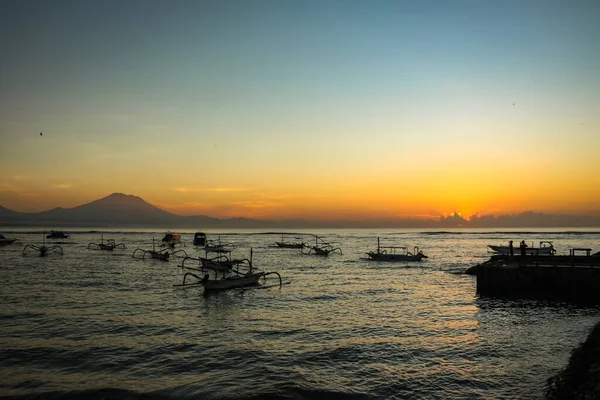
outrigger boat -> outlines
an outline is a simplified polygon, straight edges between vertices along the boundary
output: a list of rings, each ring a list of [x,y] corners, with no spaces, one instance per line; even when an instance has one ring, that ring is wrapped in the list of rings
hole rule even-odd
[[[235,270],[233,267],[223,270],[219,269],[215,269],[210,266],[204,266],[197,268],[185,267],[182,262],[182,268],[192,272],[186,272],[183,277],[183,283],[180,285],[174,285],[182,287],[202,285],[206,292],[240,288],[256,287],[260,285],[260,279],[266,280],[266,276],[275,275],[279,278],[279,286],[282,286],[282,279],[278,272],[272,272],[254,271],[252,262],[253,252],[251,248],[250,259],[238,260]],[[187,278],[192,279],[196,278],[196,282],[186,283]]]
[[[341,255],[343,251],[338,247],[333,247],[333,242],[326,242],[316,235],[315,235],[315,245],[310,247],[308,253],[302,253],[305,254],[312,254],[320,256],[328,256],[330,253],[337,252]]]
[[[527,255],[555,255],[556,251],[553,246],[553,241],[540,241],[539,247],[534,247],[533,242],[531,247],[527,246],[525,250]],[[504,255],[510,255],[510,246],[487,245],[494,252]],[[513,247],[513,255],[521,255],[521,250],[518,244]]]
[[[54,254],[54,253],[62,255],[64,254],[61,246],[55,245],[49,247],[45,246],[44,234],[42,237],[42,245],[40,246],[35,245],[31,244],[27,244],[22,251],[22,255],[25,256],[28,252],[28,250],[33,250],[31,251],[38,252],[39,257],[44,257],[50,254]]]
[[[308,246],[306,243],[302,242],[295,242],[285,241],[284,239],[284,235],[282,234],[280,242],[276,241],[275,243],[278,248],[286,248],[301,249]],[[295,239],[299,239],[301,238],[297,238]]]
[[[161,240],[161,245],[162,247],[166,246],[171,248],[175,248],[176,245],[182,245],[181,237],[179,234],[170,232],[166,232],[164,237]]]
[[[424,258],[429,258],[416,246],[414,246],[412,254],[407,247],[401,246],[380,246],[380,239],[378,236],[377,241],[377,249],[375,252],[371,251],[366,253],[370,258],[370,260],[379,261],[420,261]]]
[[[1,234],[0,235],[0,246],[4,246],[9,245],[13,243],[18,239],[15,238],[10,238],[12,239],[7,238]]]
[[[205,246],[207,238],[206,239],[206,234],[202,232],[196,232],[194,235],[193,241],[193,245],[196,246]]]
[[[185,262],[189,260],[197,261],[200,267],[223,272],[231,269],[235,266],[243,263],[243,260],[231,259],[231,250],[223,250],[221,251],[217,251],[218,255],[213,257],[208,257],[208,252],[205,252],[205,257],[200,257],[196,258],[192,257],[186,257],[182,262],[181,267],[185,269]]]
[[[168,248],[163,251],[155,251],[155,244],[156,240],[153,238],[152,242],[153,242],[153,250],[146,250],[139,248],[133,252],[132,257],[135,258],[144,259],[148,254],[152,259],[156,259],[164,261],[168,261],[171,254],[175,256],[182,252],[187,259],[187,255],[184,250],[181,249],[176,251],[171,248]],[[141,255],[135,255],[139,252]]]
[[[222,243],[220,235],[219,235],[217,240],[208,240],[205,245],[204,249],[206,253],[210,252],[214,252],[221,253],[229,252],[235,247],[233,243],[229,243],[225,244]]]
[[[103,238],[103,235],[101,235],[101,242],[99,243],[89,243],[87,247],[88,249],[97,250],[113,251],[115,248],[119,248],[125,249],[126,247],[124,243],[119,243],[117,244],[114,239],[110,239],[106,240],[106,244]]]
[[[61,231],[57,231],[51,230],[49,234],[45,237],[48,239],[68,239],[69,237],[69,235]]]

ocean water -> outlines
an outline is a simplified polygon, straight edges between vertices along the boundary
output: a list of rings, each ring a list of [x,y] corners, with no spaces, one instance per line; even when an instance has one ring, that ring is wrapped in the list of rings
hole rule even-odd
[[[236,243],[235,258],[244,258],[253,248],[255,269],[279,272],[287,285],[259,290],[233,290],[204,296],[202,287],[176,288],[182,278],[179,258],[168,262],[132,259],[135,248],[151,249],[152,237],[162,238],[162,231],[103,232],[104,238],[126,243],[127,249],[110,252],[87,250],[88,242],[99,243],[101,232],[87,230],[71,231],[71,238],[60,241],[65,256],[21,256],[24,244],[40,244],[42,235],[31,230],[3,234],[22,238],[20,244],[0,248],[0,395],[21,398],[231,399],[254,398],[285,399],[341,398],[362,399],[506,399],[541,398],[546,380],[565,366],[572,349],[584,340],[591,327],[599,320],[600,309],[557,302],[478,297],[475,277],[459,274],[467,268],[490,258],[485,245],[525,241],[553,240],[559,253],[567,253],[570,247],[588,247],[600,251],[600,231],[493,231],[461,230],[442,232],[411,230],[337,230],[312,232],[336,242],[343,252],[326,258],[270,247],[281,236],[264,232],[206,232],[210,238]],[[364,253],[375,248],[378,235],[384,244],[419,246],[429,258],[421,263],[382,263],[366,261]],[[187,246],[182,248],[192,257],[202,254],[191,245],[193,231],[180,231]]]

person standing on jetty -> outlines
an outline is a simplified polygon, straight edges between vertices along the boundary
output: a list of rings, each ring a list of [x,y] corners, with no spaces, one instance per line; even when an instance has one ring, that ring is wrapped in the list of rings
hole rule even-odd
[[[520,250],[521,256],[526,256],[526,250],[527,246],[524,240],[522,240],[520,244]]]
[[[513,257],[512,256],[514,255],[513,242],[511,239],[509,242],[509,256]]]

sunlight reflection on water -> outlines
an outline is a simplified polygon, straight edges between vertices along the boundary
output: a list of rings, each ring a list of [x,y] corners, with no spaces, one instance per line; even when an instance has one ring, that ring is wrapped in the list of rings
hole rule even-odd
[[[367,398],[539,398],[546,379],[564,366],[573,347],[583,340],[599,314],[596,309],[540,301],[477,298],[474,277],[452,274],[489,258],[486,245],[521,239],[514,234],[424,234],[414,231],[380,232],[383,241],[409,246],[418,245],[430,258],[420,263],[381,263],[364,261],[365,252],[375,248],[377,231],[334,231],[329,235],[340,243],[344,254],[322,258],[269,247],[279,236],[245,233],[227,236],[227,240],[241,244],[235,251],[236,256],[247,256],[252,246],[256,268],[278,272],[292,284],[279,288],[241,292],[236,290],[203,297],[201,288],[175,289],[172,285],[181,281],[180,261],[134,260],[130,255],[137,246],[149,247],[152,236],[159,237],[161,232],[105,233],[105,237],[125,242],[129,248],[109,253],[86,250],[87,242],[97,241],[97,233],[74,233],[63,257],[22,257],[19,246],[0,248],[0,277],[4,283],[1,293],[0,369],[3,379],[0,394],[17,395],[56,391],[114,388],[179,397],[239,398],[255,394],[302,398],[330,394],[361,395]],[[553,233],[528,234],[527,240],[554,240],[559,252],[565,253],[569,247],[593,247],[599,242],[600,234],[580,235]],[[23,243],[37,242],[39,236],[22,233]],[[196,250],[188,244],[185,251],[197,255]],[[190,244],[192,234],[182,235]]]

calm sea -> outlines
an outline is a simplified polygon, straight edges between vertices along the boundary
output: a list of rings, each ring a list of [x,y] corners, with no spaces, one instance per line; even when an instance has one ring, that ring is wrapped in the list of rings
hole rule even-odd
[[[599,320],[599,309],[545,301],[477,297],[475,277],[459,274],[467,268],[489,258],[486,244],[506,244],[508,240],[533,242],[552,240],[559,253],[567,253],[570,247],[588,247],[600,251],[600,231],[501,231],[337,230],[313,232],[337,243],[344,253],[323,258],[270,247],[281,236],[264,232],[207,232],[208,236],[237,244],[233,256],[243,259],[253,247],[255,268],[279,272],[288,285],[260,290],[234,290],[205,296],[201,287],[182,289],[172,286],[182,282],[179,258],[168,262],[132,259],[131,254],[137,248],[151,249],[152,237],[161,238],[165,231],[103,231],[104,238],[126,243],[127,249],[108,252],[87,250],[88,242],[99,242],[101,232],[89,230],[71,231],[71,238],[60,241],[65,256],[21,256],[24,244],[40,244],[42,235],[31,230],[10,233],[7,228],[4,235],[21,237],[22,243],[0,248],[0,395],[21,398],[171,398],[230,399],[253,398],[287,399],[338,398],[373,399],[509,399],[540,398],[547,379],[565,366],[572,349],[584,340],[591,327]],[[384,244],[419,246],[430,258],[420,263],[378,263],[364,260],[365,252],[375,248],[378,235]],[[188,245],[183,249],[192,256],[201,254],[191,245],[192,231],[179,231]]]

